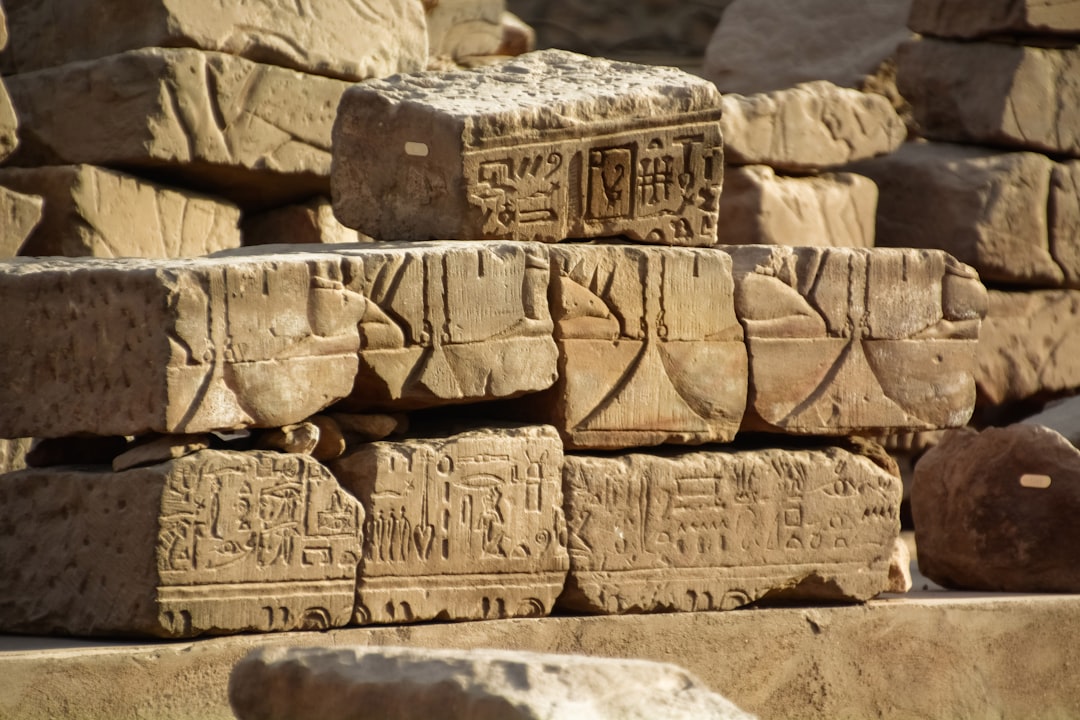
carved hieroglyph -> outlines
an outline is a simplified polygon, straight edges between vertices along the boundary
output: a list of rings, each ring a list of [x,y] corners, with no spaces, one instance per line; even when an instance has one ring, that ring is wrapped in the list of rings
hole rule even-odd
[[[925,250],[834,248],[791,248],[776,246],[726,246],[733,259],[736,312],[745,329],[749,356],[750,380],[744,429],[799,434],[843,435],[868,431],[929,429],[962,426],[972,414],[975,398],[973,372],[980,322],[986,310],[986,291],[974,271],[941,251]]]
[[[44,201],[40,196],[29,195],[13,191],[5,187],[0,187],[0,259],[6,259],[15,256],[42,218]]]
[[[970,38],[999,35],[1019,35],[1029,37],[1035,35],[1064,35],[1074,37],[1080,33],[1080,4],[1067,0],[913,0],[908,21],[911,29],[921,34],[943,37]]]
[[[250,631],[317,629],[343,626],[351,620],[357,563],[360,555],[363,509],[320,464],[308,457],[256,451],[243,453],[206,450],[167,463],[115,473],[106,470],[74,467],[23,470],[0,478],[0,627],[3,631],[67,633],[81,635],[144,635],[178,637]]]
[[[478,71],[409,75],[354,86],[344,95],[334,130],[333,192],[335,212],[344,224],[383,240],[418,240],[447,238],[558,241],[562,239],[622,235],[648,243],[698,246],[715,244],[718,201],[723,173],[720,128],[720,97],[712,84],[671,68],[639,66],[550,50],[522,56]]]
[[[356,622],[363,624],[446,619],[459,620],[547,615],[562,588],[568,565],[561,485],[562,446],[553,428],[542,426],[469,431],[440,439],[419,439],[373,442],[334,462],[331,468],[342,484],[362,501],[367,515],[363,558],[358,572]]]
[[[732,609],[771,594],[803,599],[868,599],[887,588],[893,541],[899,534],[900,478],[882,469],[867,457],[837,448],[794,450],[772,448],[731,452],[703,451],[661,455],[632,454],[600,457],[569,455],[565,458],[564,483],[571,568],[559,606],[579,611],[611,613]]]
[[[670,442],[694,444],[733,439],[745,409],[747,361],[742,329],[735,316],[729,257],[711,249],[659,248],[625,245],[563,245],[550,248],[552,263],[552,310],[559,353],[559,377],[551,391],[520,401],[527,412],[555,425],[569,448],[621,448]]]
[[[332,257],[263,254],[250,257],[159,260],[117,259],[17,259],[0,266],[0,337],[0,398],[0,437],[60,437],[71,434],[138,435],[150,432],[187,433],[248,427],[275,427],[298,422],[350,393],[355,379],[359,343],[358,325],[370,303],[343,285],[339,261]]]

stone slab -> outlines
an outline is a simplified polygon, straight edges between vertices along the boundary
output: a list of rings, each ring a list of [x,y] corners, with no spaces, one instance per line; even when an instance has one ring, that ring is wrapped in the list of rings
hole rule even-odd
[[[80,61],[89,60],[143,47],[188,47],[246,57],[251,60],[352,81],[423,69],[427,58],[423,9],[416,0],[321,0],[316,7],[287,0],[261,0],[239,3],[222,3],[211,0],[150,0],[101,0],[93,3],[79,0],[7,0],[7,9],[12,42],[0,59],[0,69],[4,74],[19,73]],[[101,31],[86,32],[90,26]]]
[[[0,185],[0,259],[7,259],[15,256],[42,219],[44,201],[40,196],[18,193]]]
[[[80,635],[184,637],[250,631],[321,629],[343,626],[351,619],[363,510],[319,463],[304,456],[255,451],[244,453],[206,450],[162,464],[113,474],[108,468],[72,467],[24,470],[0,477],[0,566],[0,627],[6,632],[42,632]]]
[[[331,158],[331,130],[340,96],[350,84],[219,53],[177,48],[148,48],[4,78],[24,129],[11,163],[22,166],[87,163],[154,173],[157,178],[222,196],[250,207],[272,207],[327,192]]]
[[[368,242],[374,239],[341,224],[334,215],[330,200],[325,197],[317,197],[301,204],[293,204],[246,216],[241,224],[244,246],[274,244],[336,244]]]
[[[240,245],[240,209],[233,204],[219,199],[159,185],[127,174],[89,165],[70,165],[35,168],[0,168],[0,185],[45,198],[45,211],[42,221],[21,248],[19,254],[38,256],[148,257],[165,258],[198,256]]]
[[[1070,0],[913,0],[908,21],[909,27],[920,34],[940,37],[968,39],[999,35],[1042,36],[1080,36],[1080,7]]]
[[[805,176],[782,176],[766,165],[745,165],[726,168],[725,187],[720,202],[720,212],[725,221],[718,234],[722,242],[729,244],[770,244],[794,246],[842,247],[872,247],[875,243],[875,220],[878,198],[878,188],[874,181],[858,174],[842,172]]]
[[[1080,86],[1074,80],[1080,73],[1080,48],[1047,48],[987,42],[954,42],[926,38],[902,44],[897,53],[897,80],[900,91],[911,103],[920,134],[934,140],[969,143],[1080,157]]]
[[[334,131],[333,197],[336,215],[346,225],[383,240],[470,239],[556,240],[623,235],[642,242],[698,246],[715,244],[717,205],[723,173],[719,94],[712,84],[671,68],[641,66],[548,49],[476,70],[402,76],[355,86],[344,95]]]
[[[749,358],[749,392],[743,429],[796,434],[842,435],[963,426],[971,415],[976,395],[973,374],[980,322],[986,311],[986,291],[973,270],[940,251],[879,248],[789,248],[777,246],[726,246],[733,260],[736,312],[745,329]]]
[[[562,446],[554,429],[543,425],[469,431],[447,436],[369,443],[330,465],[342,485],[358,498],[366,511],[365,542],[357,580],[355,622],[361,624],[540,616],[548,614],[564,584],[568,563],[561,483]]]

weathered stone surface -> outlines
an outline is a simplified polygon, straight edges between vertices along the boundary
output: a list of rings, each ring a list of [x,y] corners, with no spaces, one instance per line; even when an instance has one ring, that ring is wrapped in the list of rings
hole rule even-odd
[[[19,140],[19,121],[5,82],[0,79],[0,161],[5,159],[14,152]]]
[[[503,12],[501,20],[501,28],[502,34],[499,47],[495,51],[496,55],[516,56],[536,50],[537,46],[535,30],[520,18],[510,12]]]
[[[330,199],[323,197],[318,197],[301,204],[290,205],[246,216],[241,223],[244,246],[274,244],[336,244],[368,242],[374,239],[341,224],[334,215]]]
[[[290,453],[312,455],[320,439],[320,428],[311,422],[302,422],[278,428],[270,429],[260,433],[255,443],[255,448],[267,450],[275,450],[286,453]]]
[[[723,170],[720,128],[720,97],[711,83],[673,69],[616,62],[551,50],[516,58],[476,71],[410,75],[355,86],[345,93],[334,129],[333,193],[335,213],[344,224],[383,240],[416,240],[450,238],[558,241],[562,239],[622,235],[644,242],[681,245],[715,245],[717,209]]]
[[[308,457],[267,452],[240,453],[205,450],[168,463],[121,472],[70,467],[21,471],[0,477],[0,627],[5,631],[99,635],[148,635],[166,637],[345,626],[351,616],[363,511],[326,470]]]
[[[364,550],[358,573],[355,621],[360,624],[422,621],[434,619],[461,620],[548,615],[563,585],[568,565],[561,485],[562,446],[553,428],[542,426],[469,431],[447,437],[375,442],[362,447],[330,465],[340,482],[362,502],[367,516]]]
[[[913,583],[911,571],[911,552],[906,541],[901,537],[897,537],[894,541],[889,563],[888,582],[885,592],[894,593],[907,593],[912,589]]]
[[[751,716],[711,690],[689,672],[671,664],[637,660],[624,660],[503,650],[423,650],[400,647],[378,648],[334,648],[259,648],[238,664],[229,681],[229,700],[239,720],[380,720],[390,717],[407,720],[437,717],[449,720],[538,720],[550,718],[579,718],[591,720],[641,720],[657,718],[672,720],[753,720]]]
[[[986,311],[986,291],[973,270],[940,251],[872,248],[790,248],[775,246],[729,246],[724,249],[733,257],[736,313],[745,328],[749,358],[749,392],[743,429],[798,434],[843,435],[869,431],[929,429],[964,425],[974,409],[975,389],[972,374],[981,319]]]
[[[348,446],[360,442],[368,442],[383,439],[392,435],[407,432],[409,427],[408,417],[404,414],[386,414],[332,413],[328,416],[337,424],[345,437]]]
[[[777,175],[770,167],[762,165],[727,167],[720,209],[724,222],[718,234],[721,241],[730,244],[770,244],[799,246],[873,247],[875,240],[875,215],[879,191],[873,180],[847,172],[795,177]]]
[[[32,438],[18,438],[14,439],[0,439],[0,475],[25,468],[26,466],[25,458],[32,442]]]
[[[987,42],[959,43],[926,38],[905,43],[898,50],[898,83],[901,93],[910,100],[921,134],[930,139],[1023,149],[1080,157],[1080,85],[1074,81],[1080,73],[1080,48],[1055,49]]]
[[[111,465],[114,472],[120,472],[142,466],[158,464],[184,457],[209,448],[212,441],[207,433],[196,435],[168,435],[157,437],[135,445],[129,449],[113,458]]]
[[[5,74],[23,72],[84,60],[90,60],[142,47],[188,47],[239,55],[255,61],[296,69],[309,73],[355,80],[423,69],[427,57],[423,10],[417,0],[320,0],[317,9],[287,0],[257,0],[239,3],[223,3],[212,0],[138,0],[102,0],[91,2],[76,0],[6,0],[13,42],[0,59],[0,67]]]
[[[89,165],[71,165],[34,168],[9,168],[0,170],[0,184],[17,191],[42,196],[46,203],[42,221],[21,248],[20,254],[37,256],[154,257],[162,258],[196,256],[240,246],[240,209],[229,202],[155,184],[123,173]]]
[[[158,176],[255,207],[270,207],[328,192],[331,130],[341,93],[350,85],[342,81],[309,75],[224,54],[187,49],[149,48],[4,78],[24,129],[11,163],[26,166],[82,163],[152,170]]]
[[[996,35],[1080,35],[1080,6],[1070,0],[913,0],[908,21],[910,29],[924,35],[967,39]]]
[[[817,81],[778,91],[745,96],[732,93],[723,95],[723,115],[721,124],[725,145],[725,161],[730,165],[760,164],[791,172],[804,172],[838,166],[895,151],[908,135],[903,120],[884,96],[839,87],[827,81]]]
[[[563,479],[572,567],[559,606],[580,611],[610,613],[731,609],[771,595],[802,599],[867,599],[887,589],[893,541],[899,534],[900,478],[880,468],[868,458],[839,449],[794,450],[769,448],[764,450],[691,452],[659,456],[640,454],[602,457],[566,456]]]
[[[355,379],[360,341],[357,326],[372,303],[341,285],[341,260],[326,256],[261,254],[249,257],[164,260],[111,259],[16,259],[0,267],[0,336],[7,338],[0,346],[0,437],[59,437],[72,434],[139,435],[150,432],[187,433],[248,427],[277,427],[302,420],[350,393]]]
[[[40,221],[42,216],[44,200],[40,197],[16,192],[4,187],[0,187],[0,260],[14,257]]]
[[[1080,451],[1056,431],[1036,425],[1019,424],[977,432],[968,428],[946,436],[942,443],[922,457],[917,467],[911,498],[920,570],[925,576],[947,587],[1008,591],[1077,592],[1080,588],[1080,569],[1076,562],[1077,525],[1073,520],[1080,511]]]
[[[438,0],[426,11],[426,22],[428,41],[428,53],[432,56],[444,56],[455,59],[496,54],[502,42],[503,36],[502,18],[506,7],[506,0]]]

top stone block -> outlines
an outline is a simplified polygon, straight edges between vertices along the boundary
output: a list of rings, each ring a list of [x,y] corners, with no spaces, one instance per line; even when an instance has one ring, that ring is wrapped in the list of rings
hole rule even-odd
[[[909,28],[921,34],[941,37],[969,39],[1001,34],[1018,35],[1080,35],[1080,3],[1069,0],[913,0],[909,20]]]
[[[714,246],[723,168],[719,94],[711,83],[671,68],[643,66],[592,58],[561,51],[543,51],[474,71],[404,75],[354,86],[343,96],[333,134],[334,159],[331,176],[335,212],[343,223],[381,240],[486,239],[557,241],[564,239],[624,235],[641,242],[689,246]]]

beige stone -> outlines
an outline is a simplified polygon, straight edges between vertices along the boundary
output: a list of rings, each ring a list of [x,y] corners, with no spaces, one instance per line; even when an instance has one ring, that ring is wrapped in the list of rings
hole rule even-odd
[[[13,153],[19,143],[19,123],[18,116],[14,107],[5,81],[0,80],[0,160],[5,159]]]
[[[90,60],[142,47],[187,47],[226,53],[315,74],[357,80],[422,69],[426,60],[426,40],[422,8],[417,0],[320,0],[317,6],[285,0],[258,0],[225,4],[211,0],[96,0],[6,0],[13,41],[0,60],[3,73],[18,73],[84,60]]]
[[[325,197],[318,197],[301,204],[290,205],[246,216],[241,225],[244,245],[248,246],[272,244],[340,244],[372,241],[374,239],[341,224],[334,215],[330,200]]]
[[[311,452],[313,457],[322,462],[327,462],[343,455],[347,448],[347,439],[343,430],[338,422],[331,415],[314,415],[307,421],[318,429],[318,441]]]
[[[885,592],[901,594],[909,592],[912,588],[913,582],[911,571],[911,552],[906,541],[901,537],[897,537],[894,541],[889,563],[888,584]]]
[[[501,19],[501,38],[499,46],[494,53],[500,55],[515,56],[534,51],[537,47],[535,30],[520,18],[510,12],[503,12]]]
[[[335,213],[344,224],[383,240],[415,240],[451,238],[559,241],[563,239],[623,235],[643,242],[680,245],[714,245],[722,171],[719,95],[710,83],[671,68],[640,66],[549,50],[516,58],[475,71],[412,75],[354,86],[344,95],[334,131],[333,193]]]
[[[111,464],[113,472],[121,472],[138,467],[158,464],[181,458],[209,448],[212,441],[207,433],[196,435],[168,435],[157,437],[135,445],[113,459]]]
[[[1056,49],[991,42],[951,42],[926,38],[902,44],[898,52],[898,82],[900,91],[911,103],[922,135],[935,140],[981,144],[1080,157],[1080,85],[1074,81],[1080,73],[1080,48]]]
[[[791,248],[776,246],[729,246],[724,249],[733,257],[736,314],[745,327],[749,358],[749,392],[743,429],[798,434],[840,435],[888,431],[964,426],[973,411],[975,396],[973,373],[980,322],[986,311],[986,291],[973,270],[940,251],[872,248]]]
[[[875,216],[879,190],[873,180],[847,172],[807,176],[781,176],[765,165],[727,167],[725,175],[725,187],[720,202],[720,212],[725,221],[718,233],[721,241],[730,244],[771,244],[795,246],[844,247],[872,247],[875,242]]]
[[[222,196],[248,206],[267,208],[327,192],[330,166],[331,129],[340,97],[348,82],[309,75],[224,54],[187,49],[146,48],[85,62],[11,76],[5,79],[23,127],[19,148],[10,162],[22,166],[86,163],[152,171],[159,178]]]
[[[851,162],[893,152],[906,139],[907,131],[903,121],[887,99],[881,96],[838,86],[826,81],[817,81],[778,91],[744,96],[732,93],[723,95],[723,115],[721,124],[725,145],[725,160],[730,166],[759,164],[790,172],[804,172],[844,165]]]
[[[502,43],[503,35],[502,21],[506,6],[505,0],[438,0],[426,13],[426,21],[429,56],[444,56],[454,59],[495,54]]]
[[[408,431],[409,425],[407,416],[403,414],[386,414],[374,413],[370,414],[352,413],[332,413],[328,416],[336,423],[345,437],[347,445],[384,439],[395,434],[400,434]]]
[[[364,554],[358,572],[355,622],[362,624],[541,616],[549,613],[563,585],[568,565],[561,485],[562,446],[554,429],[543,425],[469,431],[445,437],[370,443],[330,465],[341,484],[358,498],[366,511]]]
[[[1080,32],[1080,6],[1070,0],[913,0],[908,23],[912,30],[925,35],[966,39],[998,35],[1063,35],[1074,36]]]
[[[321,629],[346,625],[351,616],[363,510],[335,481],[326,469],[304,456],[265,452],[240,453],[207,450],[162,464],[118,473],[72,467],[21,471],[0,477],[0,626],[5,631],[99,635],[142,635],[180,637],[250,631]]]
[[[0,186],[0,260],[14,257],[41,220],[44,201],[40,196],[23,194]]]
[[[25,468],[26,464],[25,458],[32,442],[32,438],[18,438],[14,439],[0,439],[0,475]]]
[[[44,218],[22,247],[19,254],[40,256],[149,257],[163,258],[195,256],[240,246],[240,210],[232,203],[182,190],[165,187],[127,174],[89,165],[71,165],[34,168],[9,168],[0,170],[0,184],[17,191],[41,196],[45,202]]]
[[[333,649],[315,647],[262,649],[254,651],[238,664],[230,679],[230,702],[239,720],[381,720],[392,717],[398,720],[418,720],[436,717],[448,720],[539,720],[543,718],[578,718],[584,720],[640,720],[659,718],[670,720],[753,720],[751,716],[705,686],[699,679],[676,665],[639,660],[624,660],[503,650],[425,650],[400,647],[377,648],[351,647]]]
[[[567,455],[563,479],[572,566],[559,607],[579,611],[606,613],[729,610],[771,596],[807,600],[865,600],[887,589],[893,541],[899,534],[900,478],[878,467],[870,459],[839,449],[797,450],[769,449],[742,451],[702,451],[658,456],[639,454],[598,457]]]
[[[312,455],[320,439],[320,428],[312,422],[301,422],[278,428],[269,429],[260,433],[255,443],[257,449],[272,450],[289,453]]]

